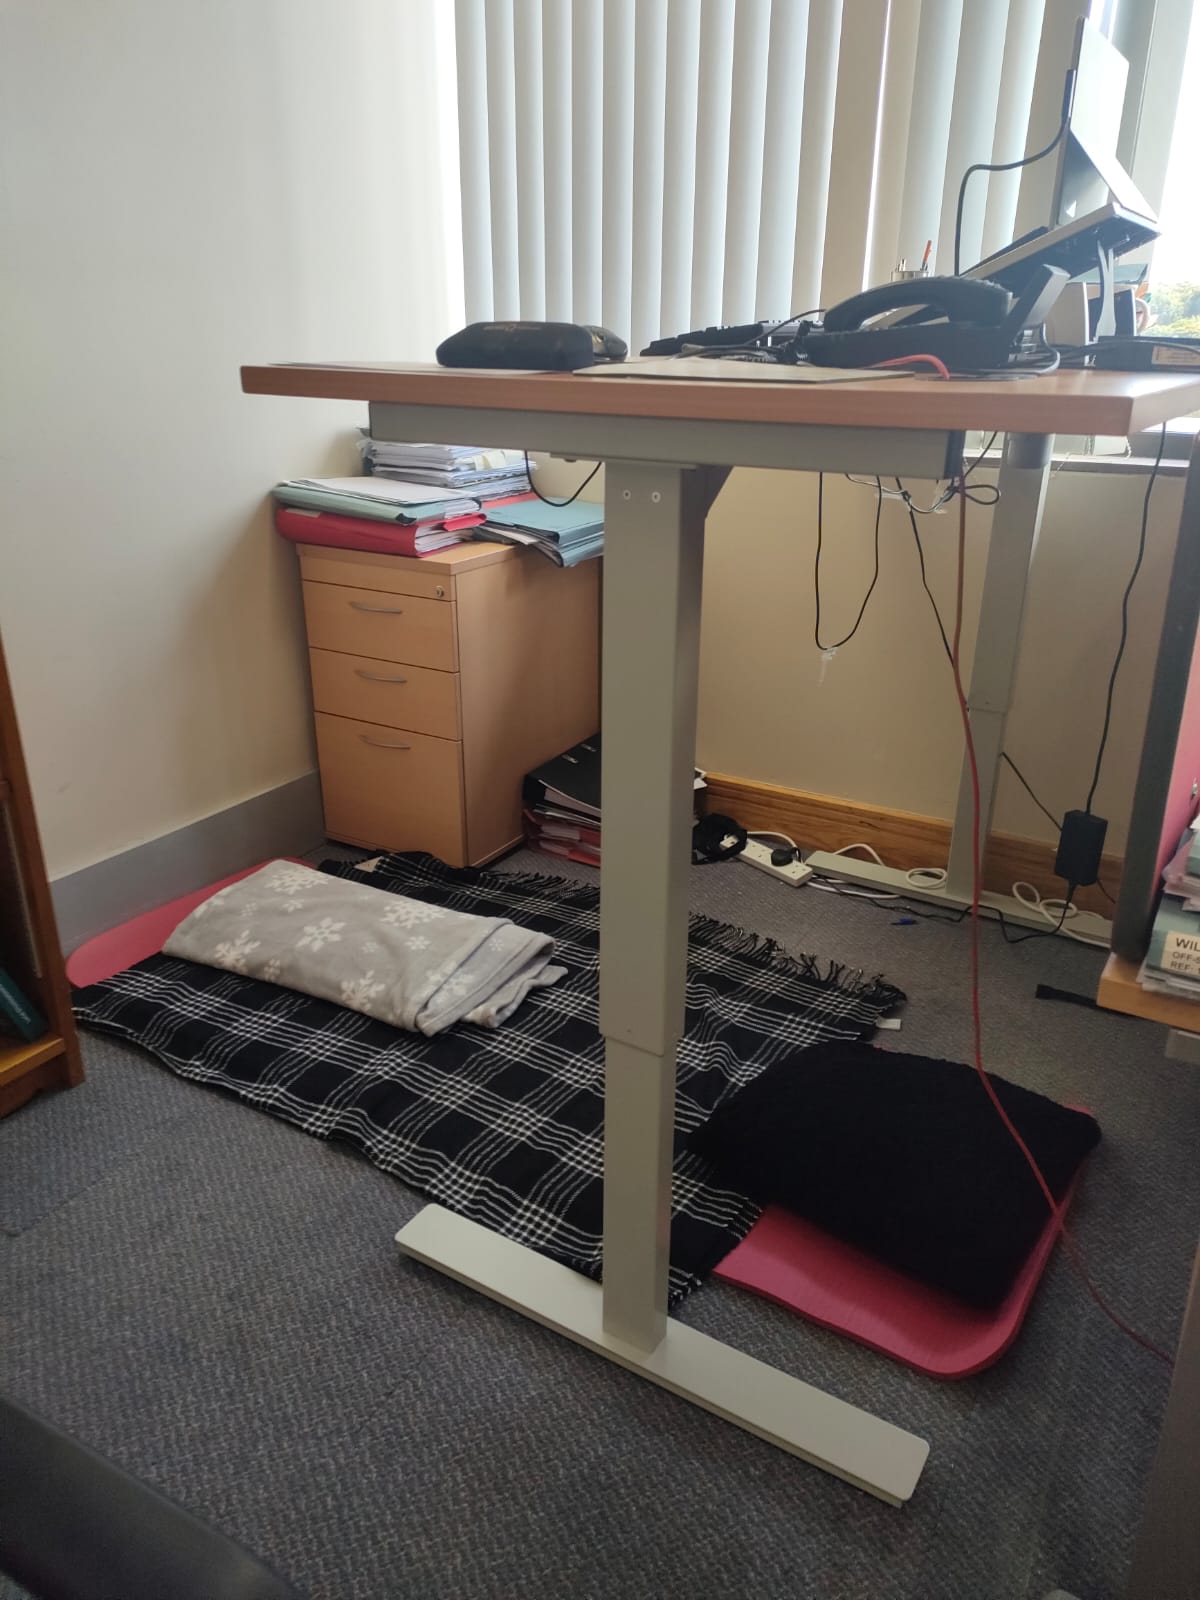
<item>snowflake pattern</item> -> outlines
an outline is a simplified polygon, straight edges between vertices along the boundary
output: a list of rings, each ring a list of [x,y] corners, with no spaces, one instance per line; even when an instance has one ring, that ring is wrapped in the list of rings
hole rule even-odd
[[[262,979],[273,983],[278,981],[282,968],[282,962],[280,958],[276,957],[266,961],[262,970]]]
[[[373,970],[368,970],[358,977],[341,981],[340,996],[342,1003],[352,1008],[362,1010],[379,995],[383,993],[386,986],[383,981],[374,981],[375,975]]]
[[[235,886],[230,885],[216,893],[207,900],[195,907],[192,913],[192,917],[199,918],[205,916],[209,911],[219,906],[229,894],[232,887]]]
[[[383,948],[377,940],[369,938],[362,942],[360,949],[361,953],[365,955],[373,955],[379,953]]]
[[[430,939],[420,935],[416,935],[406,939],[404,942],[407,949],[415,952],[428,948],[430,944]]]
[[[402,899],[385,911],[382,920],[386,926],[410,928],[422,923],[441,920],[445,914],[442,909],[415,901]]]
[[[250,918],[259,908],[259,901],[251,899],[245,902],[240,910],[240,915],[244,918]]]
[[[235,940],[220,941],[215,947],[213,957],[216,963],[230,971],[245,973],[247,969],[247,961],[250,954],[260,946],[260,940],[250,940],[248,929],[242,929]]]
[[[285,893],[293,893],[311,887],[314,875],[312,869],[297,864],[281,862],[268,881],[267,887]]]
[[[297,949],[311,948],[316,953],[326,945],[341,941],[341,930],[346,926],[344,921],[335,921],[327,916],[318,922],[304,926],[303,934],[297,941]]]
[[[304,908],[305,904],[304,900],[294,897],[280,901],[280,907],[284,912],[293,913]]]

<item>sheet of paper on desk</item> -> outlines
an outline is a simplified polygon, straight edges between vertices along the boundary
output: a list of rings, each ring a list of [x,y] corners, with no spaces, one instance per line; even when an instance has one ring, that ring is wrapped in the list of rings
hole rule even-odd
[[[426,503],[447,499],[446,490],[440,486],[367,476],[323,479],[297,479],[292,482],[302,487],[314,490],[354,495],[398,505]]]
[[[884,379],[915,375],[901,370],[859,369],[782,364],[715,357],[709,358],[632,358],[620,363],[600,364],[577,371],[574,376],[602,378],[678,378],[717,380],[721,381],[827,383]]]

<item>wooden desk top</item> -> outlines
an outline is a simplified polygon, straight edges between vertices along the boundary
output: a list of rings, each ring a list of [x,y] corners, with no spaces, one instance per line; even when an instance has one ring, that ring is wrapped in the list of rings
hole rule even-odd
[[[571,374],[440,368],[434,365],[334,364],[243,366],[241,387],[248,393],[417,405],[683,420],[939,430],[992,429],[1008,432],[1128,435],[1200,408],[1200,374],[1058,372],[1047,376],[994,380],[908,378],[828,384],[725,382],[711,380],[607,378]]]

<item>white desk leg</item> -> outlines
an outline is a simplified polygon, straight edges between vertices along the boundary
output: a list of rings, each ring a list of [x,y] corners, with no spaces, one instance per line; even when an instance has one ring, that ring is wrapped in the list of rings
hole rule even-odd
[[[979,772],[981,796],[981,839],[988,835],[1020,645],[1028,574],[1041,523],[1053,441],[1051,436],[1009,434],[999,476],[1001,497],[993,516],[968,701]],[[969,765],[964,756],[945,883],[936,885],[911,884],[903,870],[817,850],[807,860],[818,872],[932,903],[961,907],[971,905],[973,884],[972,789]],[[1045,929],[1044,916],[1012,897],[985,891],[980,902],[985,913],[999,913],[1012,922]],[[1075,935],[1107,948],[1110,925],[1104,919],[1089,917],[1086,930],[1074,928]]]
[[[989,831],[1019,653],[1029,571],[1040,530],[1054,440],[1039,434],[1009,434],[1000,471],[1000,496],[992,523],[968,700],[979,772],[982,841]],[[815,871],[942,906],[970,906],[974,875],[971,845],[971,771],[964,757],[945,882],[935,886],[910,883],[904,870],[816,850],[807,861]],[[982,909],[1034,928],[1046,928],[1044,916],[1010,895],[983,892]],[[1076,936],[1107,948],[1110,927],[1101,917],[1089,917],[1086,931],[1074,930]]]
[[[683,1028],[687,924],[704,518],[724,474],[711,481],[705,470],[616,462],[607,467],[602,695],[604,715],[602,814],[600,1028],[607,1041],[604,1248],[604,1331],[649,1352],[665,1334],[676,1045]]]
[[[1009,709],[1020,648],[1028,575],[1041,523],[1053,443],[1053,436],[1008,434],[998,481],[1001,496],[993,515],[972,673],[968,696],[981,792],[981,841],[985,842],[989,831]],[[947,898],[970,902],[973,882],[972,787],[969,767],[964,757],[945,885]]]
[[[605,562],[603,819],[600,1022],[606,1043],[604,1286],[435,1204],[426,1207],[396,1235],[400,1249],[616,1363],[888,1502],[899,1504],[911,1497],[928,1454],[926,1442],[666,1316],[676,1043],[683,1021],[703,526],[705,513],[725,471],[610,462],[607,469]]]

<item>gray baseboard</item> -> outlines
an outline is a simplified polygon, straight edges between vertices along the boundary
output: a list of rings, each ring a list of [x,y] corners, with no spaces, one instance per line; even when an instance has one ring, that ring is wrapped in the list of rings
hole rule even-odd
[[[303,855],[325,840],[318,775],[314,772],[115,856],[54,880],[51,886],[62,948],[66,954],[88,939],[168,901],[271,856]]]

